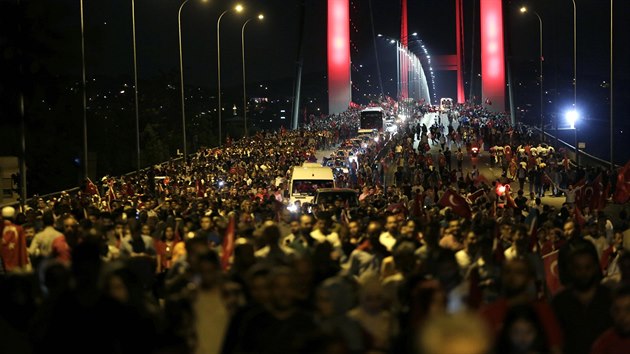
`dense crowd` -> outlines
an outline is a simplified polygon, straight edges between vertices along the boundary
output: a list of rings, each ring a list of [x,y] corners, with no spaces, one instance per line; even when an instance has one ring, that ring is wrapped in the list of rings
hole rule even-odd
[[[610,172],[573,167],[563,153],[538,142],[526,126],[511,126],[507,117],[476,106],[462,105],[429,126],[420,121],[429,108],[420,106],[396,131],[364,149],[355,164],[351,164],[343,185],[358,190],[359,207],[350,208],[342,203],[327,205],[313,214],[307,204],[291,212],[286,207],[292,167],[317,160],[317,151],[333,149],[355,134],[359,125],[358,110],[312,119],[300,130],[258,133],[218,148],[203,148],[184,162],[173,161],[130,176],[103,179],[101,187],[88,180],[78,193],[47,200],[35,198],[25,209],[2,208],[2,276],[0,283],[0,351],[4,353],[56,352],[125,353],[425,353],[429,354],[542,353],[630,353],[630,255],[624,247],[624,236],[630,242],[629,220],[624,209],[615,223],[602,210],[615,185]],[[491,167],[500,169],[501,178],[490,180],[476,167],[482,157],[476,153],[490,155]],[[540,198],[549,193],[566,199],[560,208],[544,204]],[[579,193],[597,182],[599,195]]]

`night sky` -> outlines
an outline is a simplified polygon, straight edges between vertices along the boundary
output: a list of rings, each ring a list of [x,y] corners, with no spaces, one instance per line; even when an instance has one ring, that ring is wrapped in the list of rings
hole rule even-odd
[[[536,123],[538,116],[538,88],[536,81],[538,66],[538,22],[533,14],[521,15],[517,9],[524,4],[541,15],[544,23],[545,79],[548,120],[560,116],[572,101],[572,4],[570,0],[539,0],[521,1],[505,0],[506,53],[510,58],[515,91],[515,106],[524,110],[518,118]],[[247,8],[244,13],[229,12],[221,22],[222,86],[236,90],[241,84],[240,31],[243,21],[260,13],[266,14],[263,22],[251,21],[246,30],[247,69],[251,95],[290,97],[299,40],[299,0],[252,0],[240,2]],[[609,30],[609,0],[576,0],[578,9],[578,102],[585,120],[580,127],[587,142],[587,150],[607,159],[608,134]],[[131,0],[85,0],[86,56],[88,78],[105,78],[120,82],[132,83]],[[80,47],[79,0],[28,0],[28,20],[38,24],[40,40],[47,49],[39,64],[53,77],[80,81]],[[136,0],[138,67],[141,93],[143,82],[178,75],[177,9],[182,2],[175,0]],[[204,3],[199,0],[189,0],[182,13],[183,48],[186,85],[216,91],[216,20],[221,11],[234,6],[237,2],[214,0]],[[409,33],[417,32],[432,55],[453,54],[455,49],[454,1],[438,0],[409,0]],[[306,97],[326,97],[326,0],[306,0],[304,47],[304,88]],[[378,94],[376,69],[368,0],[353,0],[351,7],[352,24],[351,37],[355,47],[352,51],[355,102],[365,103],[361,94]],[[620,160],[630,157],[622,146],[630,128],[626,118],[630,100],[629,77],[630,42],[629,1],[617,0],[615,6],[615,104],[618,146],[627,153]],[[399,36],[400,3],[396,0],[372,0],[375,32],[391,37]],[[475,66],[471,68],[473,6],[482,0],[465,0],[465,69],[466,95],[470,92],[471,72],[473,76],[473,94],[480,97],[479,58],[475,58]],[[395,71],[394,48],[380,38],[377,45],[385,91],[393,94]],[[0,0],[0,38],[3,51],[16,34],[10,21],[18,21],[11,13],[15,0]],[[2,99],[2,129],[10,131],[17,129],[15,103],[6,95]],[[455,97],[454,74],[437,72],[438,97]],[[0,155],[11,155],[16,153],[15,134],[5,135],[0,146]],[[71,117],[55,118],[80,122],[81,100],[69,110]],[[269,84],[268,92],[260,92],[258,84]],[[5,92],[10,85],[4,75],[2,79]],[[129,100],[129,113],[132,120],[133,101]],[[41,125],[31,124],[28,129],[37,130]],[[13,70],[4,62],[4,70]],[[475,52],[479,53],[477,36]]]

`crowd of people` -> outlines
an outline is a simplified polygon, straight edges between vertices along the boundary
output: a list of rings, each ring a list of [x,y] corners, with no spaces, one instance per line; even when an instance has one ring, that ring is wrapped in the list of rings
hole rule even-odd
[[[292,167],[317,160],[317,151],[332,149],[357,132],[359,110],[312,119],[301,130],[258,133],[218,148],[203,148],[184,162],[172,161],[135,175],[104,179],[101,187],[88,180],[77,194],[65,193],[52,200],[33,199],[26,208],[3,207],[0,289],[0,353],[65,352],[122,353],[323,353],[530,354],[534,353],[599,354],[630,353],[630,255],[623,244],[630,227],[625,209],[614,224],[594,199],[576,201],[576,191],[598,178],[609,194],[613,183],[602,171],[574,168],[563,154],[537,142],[528,127],[510,125],[508,118],[478,106],[462,105],[428,127],[421,122],[428,107],[422,107],[392,135],[368,147],[350,169],[344,185],[357,190],[359,207],[335,203],[313,214],[307,204],[291,212],[286,208],[288,183]],[[472,154],[475,146],[501,169],[501,177],[492,181],[476,168],[482,157]],[[567,198],[560,208],[541,202],[546,191]],[[580,203],[598,207],[593,210],[575,208]]]

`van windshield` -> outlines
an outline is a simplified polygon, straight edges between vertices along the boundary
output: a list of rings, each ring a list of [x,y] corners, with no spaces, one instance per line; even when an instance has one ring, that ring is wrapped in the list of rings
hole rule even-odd
[[[319,188],[334,188],[334,180],[293,180],[292,192],[293,194],[314,196],[316,192]]]

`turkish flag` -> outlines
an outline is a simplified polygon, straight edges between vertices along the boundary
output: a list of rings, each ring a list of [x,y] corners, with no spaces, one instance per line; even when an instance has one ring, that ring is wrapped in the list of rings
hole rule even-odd
[[[543,260],[544,266],[546,283],[547,287],[552,295],[554,295],[560,291],[562,287],[559,277],[558,268],[558,259],[559,251],[557,250],[543,256]]]
[[[202,181],[198,179],[196,181],[196,194],[198,198],[203,198],[205,193],[205,187]]]
[[[586,195],[585,191],[586,187],[586,183],[584,178],[581,179],[581,180],[574,184],[573,189],[576,190],[577,188],[576,195],[575,204],[581,209],[583,209],[586,205]]]
[[[471,209],[467,201],[461,196],[454,191],[449,189],[442,196],[438,202],[439,205],[443,207],[450,207],[454,213],[462,217],[469,219],[472,217]]]
[[[589,205],[591,210],[600,210],[604,208],[606,200],[603,196],[604,193],[602,179],[602,174],[600,173],[590,184],[585,192],[586,193],[590,193],[590,200]],[[587,195],[587,200],[589,200],[588,197]]]
[[[222,247],[221,263],[223,270],[227,270],[229,266],[231,257],[234,251],[235,245],[235,229],[236,225],[235,218],[232,214],[230,217],[228,225],[225,232],[223,240]]]
[[[614,196],[613,194],[613,199],[615,203],[623,204],[630,201],[630,161],[628,161],[624,167],[620,169],[617,177],[617,181]]]
[[[472,204],[474,204],[477,199],[483,196],[485,196],[485,190],[483,189],[478,189],[478,190],[473,193],[472,193],[467,197],[468,201]]]
[[[582,228],[586,222],[586,221],[582,213],[578,207],[576,206],[574,209],[574,218],[576,223]]]
[[[91,196],[96,195],[97,195],[100,197],[97,186],[92,182],[90,178],[87,178],[87,181],[84,193]]]
[[[124,184],[124,194],[129,197],[133,197],[135,194],[135,192],[131,183],[128,182]]]

